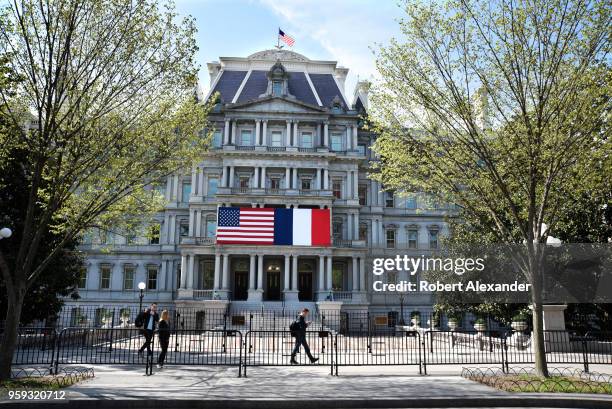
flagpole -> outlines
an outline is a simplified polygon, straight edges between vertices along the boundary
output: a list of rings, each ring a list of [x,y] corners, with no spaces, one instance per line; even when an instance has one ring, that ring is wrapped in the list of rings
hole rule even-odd
[[[278,49],[282,48],[280,46],[280,27],[278,27],[277,36],[277,44],[276,48]]]

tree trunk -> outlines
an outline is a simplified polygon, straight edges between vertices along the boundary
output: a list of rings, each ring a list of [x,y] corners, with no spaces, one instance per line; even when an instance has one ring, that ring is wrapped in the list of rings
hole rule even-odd
[[[543,325],[543,312],[542,303],[535,298],[541,298],[534,295],[532,304],[533,316],[533,327],[532,342],[534,354],[535,371],[537,376],[544,377],[549,377],[546,360]]]
[[[530,252],[530,258],[532,293],[533,329],[532,338],[532,346],[534,354],[535,371],[537,376],[544,377],[549,377],[548,372],[546,359],[544,337],[543,314],[542,291],[543,291],[542,280],[542,269],[540,268],[541,258],[537,251],[542,249],[536,249],[536,255]]]
[[[17,344],[17,339],[21,313],[26,290],[24,286],[16,289],[12,289],[13,293],[9,295],[8,306],[5,319],[5,325],[1,343],[0,344],[0,381],[9,379],[11,374],[11,368],[13,357]],[[7,293],[12,290],[7,287]]]

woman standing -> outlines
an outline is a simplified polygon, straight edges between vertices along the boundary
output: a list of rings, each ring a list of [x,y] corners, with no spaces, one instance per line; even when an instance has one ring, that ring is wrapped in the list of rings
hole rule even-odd
[[[160,320],[158,324],[158,336],[160,344],[161,350],[158,360],[157,368],[161,369],[163,367],[166,356],[169,343],[170,336],[170,332],[169,315],[168,310],[164,310],[161,315]]]

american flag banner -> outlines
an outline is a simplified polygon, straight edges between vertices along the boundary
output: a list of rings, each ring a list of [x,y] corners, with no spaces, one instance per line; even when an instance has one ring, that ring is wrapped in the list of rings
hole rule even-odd
[[[294,45],[295,41],[292,37],[286,34],[279,28],[278,35],[279,39],[291,47]]]
[[[275,208],[254,208],[220,207],[218,213],[217,244],[278,245],[331,246],[330,209],[297,209]]]

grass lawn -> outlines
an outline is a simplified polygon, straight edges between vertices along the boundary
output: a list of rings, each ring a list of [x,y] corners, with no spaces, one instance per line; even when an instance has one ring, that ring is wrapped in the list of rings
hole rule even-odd
[[[69,386],[79,381],[79,379],[69,377],[63,378],[59,382],[57,378],[50,376],[45,376],[41,377],[27,377],[9,380],[0,382],[0,397],[7,397],[10,390],[16,391],[18,390],[22,391],[26,390],[29,391],[40,390],[51,391],[60,390],[61,388]]]
[[[506,391],[515,392],[546,392],[579,393],[612,394],[612,384],[605,382],[600,382],[573,377],[565,376],[554,376],[547,378],[541,378],[531,375],[507,375],[505,376],[496,376],[486,377],[480,380],[483,383]]]

